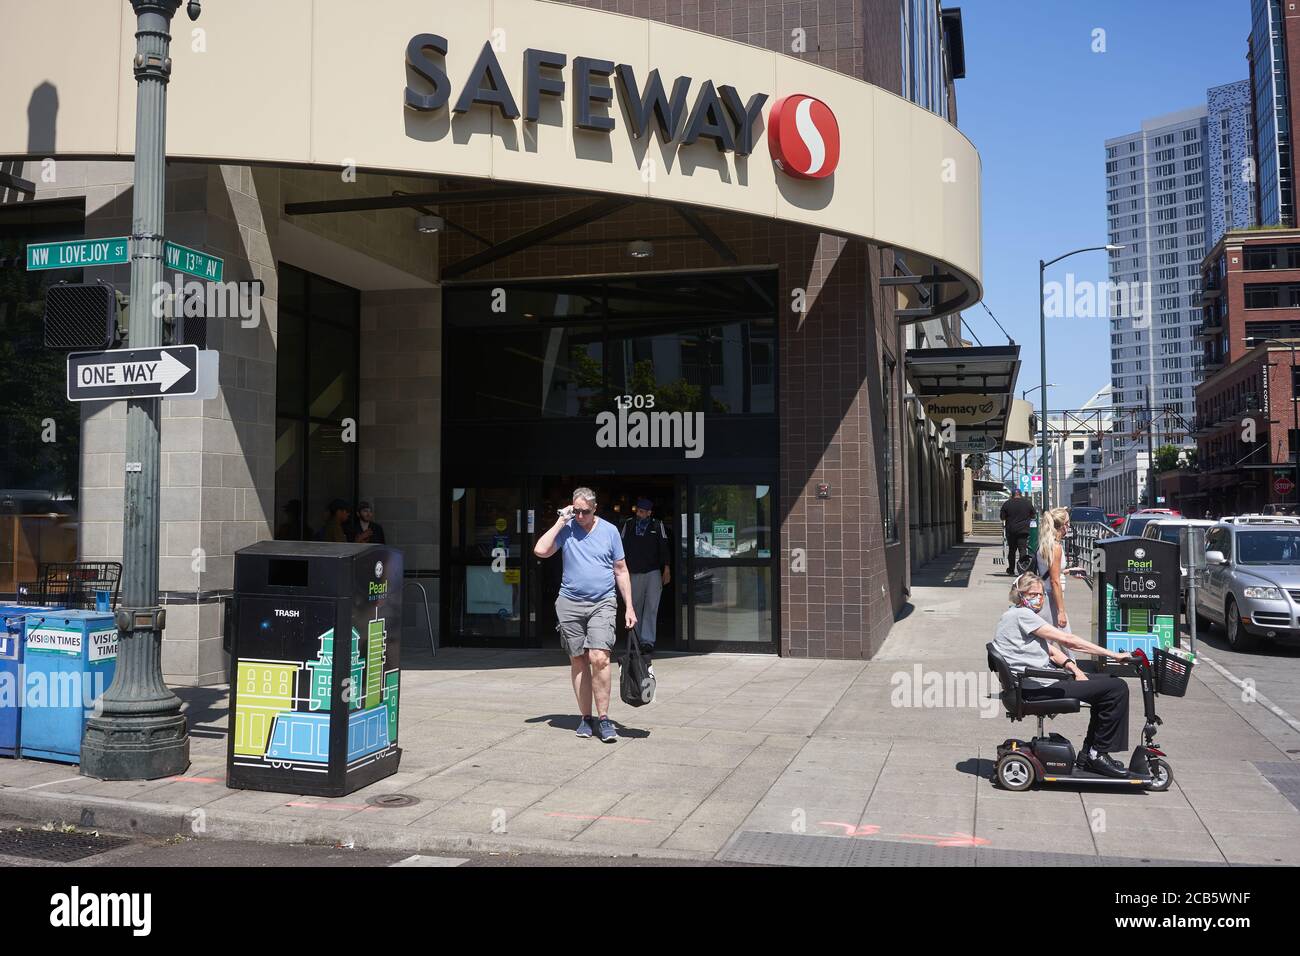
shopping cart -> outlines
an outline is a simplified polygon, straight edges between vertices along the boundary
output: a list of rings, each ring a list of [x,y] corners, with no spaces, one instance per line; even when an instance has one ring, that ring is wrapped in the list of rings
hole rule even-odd
[[[18,584],[17,599],[24,604],[91,610],[96,609],[100,592],[107,592],[109,609],[117,607],[122,567],[119,562],[53,562],[39,565],[37,581]]]

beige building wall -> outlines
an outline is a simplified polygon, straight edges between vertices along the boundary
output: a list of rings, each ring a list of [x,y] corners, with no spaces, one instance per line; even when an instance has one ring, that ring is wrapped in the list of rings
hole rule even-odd
[[[170,683],[202,685],[226,681],[224,634],[236,550],[273,536],[275,528],[277,264],[281,260],[362,290],[361,419],[358,423],[359,494],[374,501],[390,543],[405,549],[408,569],[438,569],[438,457],[441,367],[436,238],[416,234],[412,209],[285,219],[284,202],[431,189],[429,182],[409,178],[172,162],[167,169],[166,237],[225,259],[225,281],[264,283],[257,321],[209,316],[207,346],[220,352],[220,388],[216,399],[162,401],[159,587],[168,610],[162,668]],[[126,403],[83,403],[79,559],[121,561]],[[33,201],[82,198],[86,207],[86,236],[126,235],[131,231],[133,167],[129,162],[58,161],[52,169],[30,161],[14,172],[38,184]],[[84,270],[85,281],[103,280],[129,291],[129,267]],[[422,609],[406,617],[410,627],[426,627]]]

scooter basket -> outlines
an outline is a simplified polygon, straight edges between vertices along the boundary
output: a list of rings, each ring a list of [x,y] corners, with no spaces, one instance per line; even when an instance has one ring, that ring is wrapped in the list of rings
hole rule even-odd
[[[1180,697],[1186,695],[1194,662],[1169,653],[1163,649],[1157,648],[1154,653],[1155,689],[1158,695]]]

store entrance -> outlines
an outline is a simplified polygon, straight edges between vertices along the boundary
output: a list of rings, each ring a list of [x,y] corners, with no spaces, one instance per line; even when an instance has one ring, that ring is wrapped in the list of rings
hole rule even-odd
[[[541,561],[531,554],[537,539],[550,528],[559,509],[570,503],[573,491],[584,486],[596,492],[598,518],[624,530],[639,497],[653,502],[652,521],[662,522],[668,541],[669,585],[663,589],[656,619],[656,650],[775,652],[777,644],[776,573],[772,507],[776,497],[773,483],[736,482],[723,476],[564,474],[533,477],[510,483],[468,483],[450,488],[447,596],[442,634],[449,645],[546,648],[558,645],[554,607],[564,573],[561,553]],[[619,642],[627,640],[620,613]]]
[[[443,562],[442,641],[449,645],[558,648],[554,608],[563,573],[562,555],[539,562],[532,549],[579,486],[594,489],[598,517],[622,528],[640,497],[649,498],[669,537],[670,578],[656,617],[656,650],[775,652],[777,646],[776,481],[778,465],[776,274],[771,270],[539,279],[443,285],[442,549]]]
[[[531,647],[558,646],[554,605],[561,585],[563,565],[560,553],[540,561],[531,552],[538,538],[550,528],[559,509],[570,503],[574,489],[589,487],[597,494],[597,516],[622,531],[625,523],[633,518],[637,498],[649,498],[654,505],[652,520],[661,521],[668,536],[670,582],[663,592],[656,621],[656,650],[682,649],[678,591],[680,544],[680,480],[673,476],[554,475],[534,477],[517,483],[468,485],[451,489],[448,600],[447,643],[474,646]],[[626,639],[620,614],[619,641]]]

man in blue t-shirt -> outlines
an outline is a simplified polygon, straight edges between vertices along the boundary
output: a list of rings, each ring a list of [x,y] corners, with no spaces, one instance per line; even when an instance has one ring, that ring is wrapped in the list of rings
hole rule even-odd
[[[596,517],[596,495],[590,488],[582,487],[573,491],[572,505],[561,510],[555,524],[537,541],[533,553],[544,560],[559,551],[563,554],[563,582],[555,605],[562,644],[570,658],[572,682],[581,717],[577,730],[578,737],[591,737],[594,729],[603,742],[616,742],[617,733],[607,713],[611,689],[610,655],[615,639],[617,604],[615,588],[625,601],[625,626],[631,631],[637,624],[622,541],[612,524]],[[593,697],[597,722],[593,729]]]

